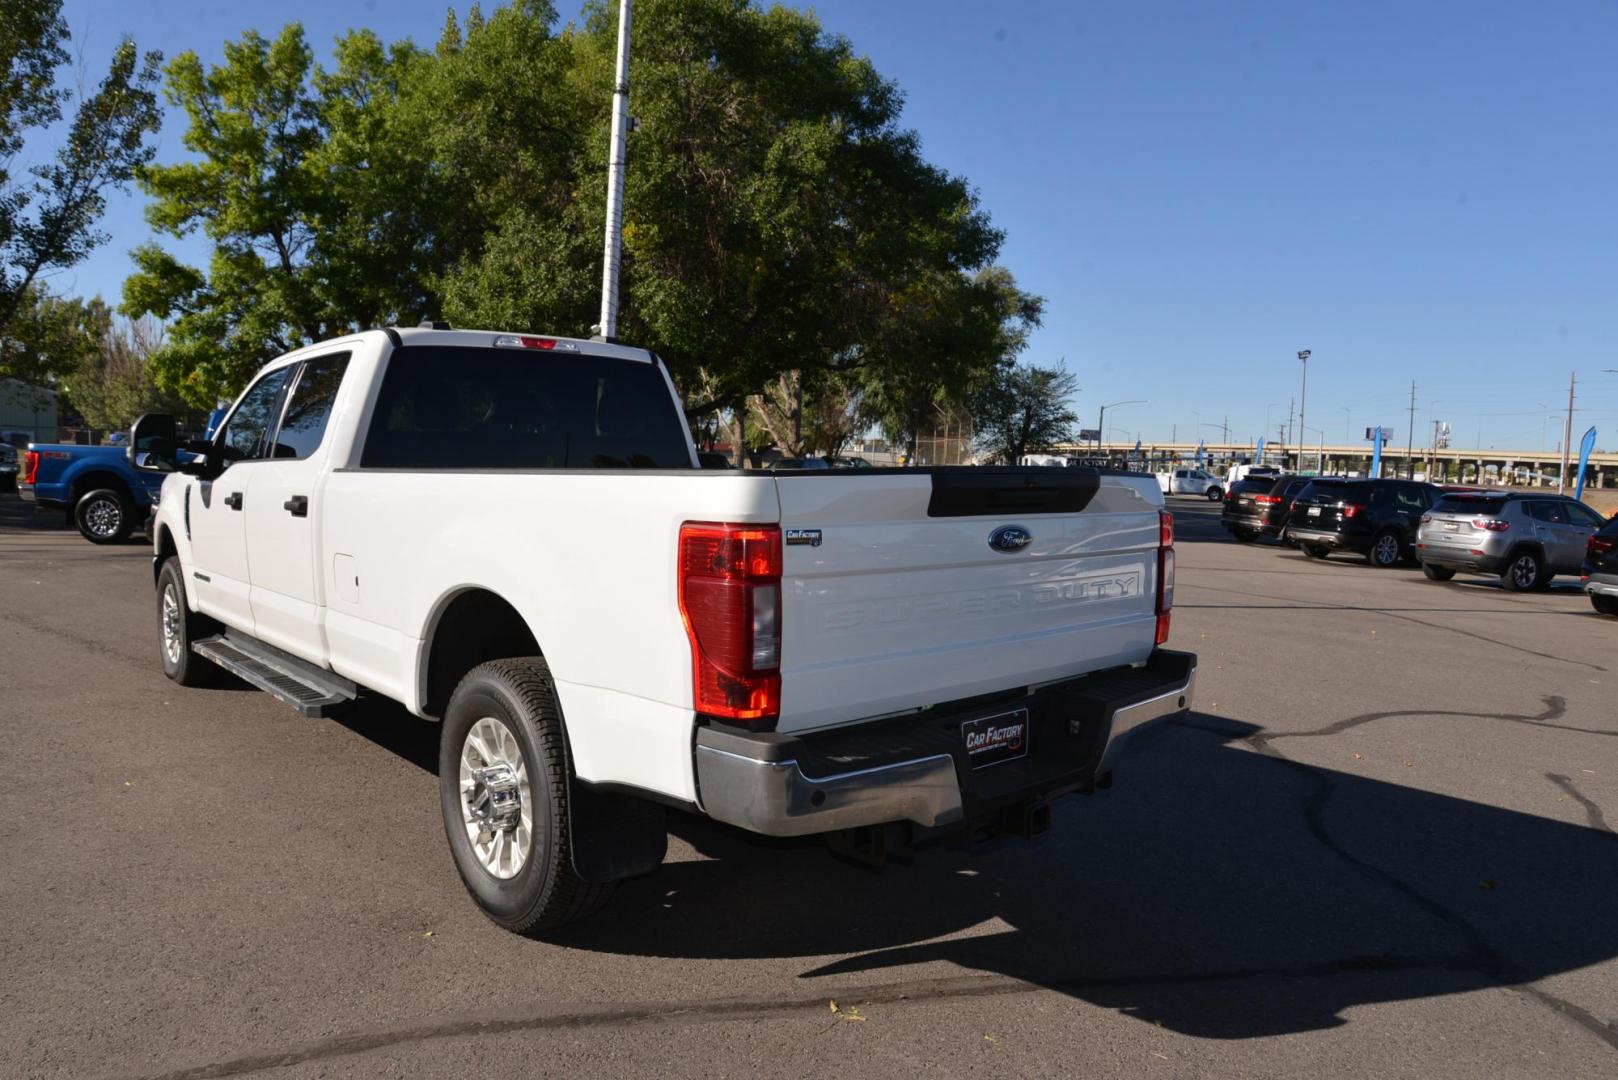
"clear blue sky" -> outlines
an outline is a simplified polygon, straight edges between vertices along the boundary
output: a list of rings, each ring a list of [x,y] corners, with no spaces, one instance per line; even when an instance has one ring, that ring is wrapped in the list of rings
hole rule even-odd
[[[1618,295],[1618,6],[1608,0],[1372,2],[982,3],[975,0],[832,0],[814,5],[826,29],[844,34],[907,92],[906,123],[919,132],[929,159],[970,179],[1007,239],[1001,260],[1049,305],[1028,357],[1076,370],[1082,387],[1075,404],[1090,425],[1100,404],[1139,397],[1150,403],[1109,413],[1110,434],[1161,440],[1228,417],[1233,437],[1248,439],[1284,420],[1299,383],[1298,348],[1311,348],[1307,423],[1337,443],[1377,422],[1406,433],[1410,380],[1418,382],[1417,442],[1430,418],[1450,420],[1457,444],[1516,447],[1555,446],[1565,405],[1569,371],[1581,373],[1575,440],[1593,422],[1604,446],[1618,445],[1618,374]],[[170,56],[188,48],[218,60],[224,39],[298,19],[321,48],[347,28],[369,26],[388,39],[435,40],[447,5],[441,0],[287,0],[269,5],[226,0],[67,0],[66,15],[93,72],[124,31]],[[105,225],[113,240],[54,287],[117,297],[131,250],[147,236],[138,194],[116,199]],[[162,156],[181,153],[177,121],[163,131]],[[559,2],[565,20],[577,12],[576,0]]]

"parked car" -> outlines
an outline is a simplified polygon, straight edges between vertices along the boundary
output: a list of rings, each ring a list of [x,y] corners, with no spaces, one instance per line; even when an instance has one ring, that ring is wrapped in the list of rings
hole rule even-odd
[[[1390,568],[1410,560],[1421,518],[1439,500],[1440,492],[1432,484],[1400,479],[1351,479],[1326,477],[1314,479],[1297,494],[1287,519],[1287,534],[1312,558],[1325,558],[1336,550],[1363,554],[1374,567]]]
[[[703,469],[728,469],[733,468],[732,462],[725,454],[709,451],[699,451],[697,455],[699,467]]]
[[[1286,531],[1287,518],[1295,498],[1313,478],[1291,475],[1277,478],[1249,477],[1265,486],[1253,493],[1243,492],[1235,496],[1234,502],[1229,496],[1220,521],[1243,542],[1263,536],[1273,536],[1285,544],[1295,546]]]
[[[15,448],[6,443],[0,443],[0,491],[9,491],[15,489],[20,468],[19,456]]]
[[[869,461],[859,456],[840,457],[830,463],[832,468],[847,469],[868,469],[873,467]]]
[[[815,457],[782,457],[766,463],[765,468],[773,471],[786,470],[821,471],[831,468],[824,459]]]
[[[393,328],[363,332],[287,354],[259,371],[198,461],[175,461],[163,480],[154,533],[158,660],[178,684],[204,683],[217,664],[312,716],[340,706],[366,688],[440,724],[438,771],[443,819],[454,864],[473,899],[500,925],[522,933],[551,930],[600,908],[617,880],[656,869],[665,854],[668,805],[765,835],[822,835],[868,857],[917,826],[1030,835],[1048,827],[1052,799],[1110,784],[1118,756],[1143,726],[1192,708],[1196,657],[1166,650],[1173,596],[1173,525],[1150,478],[1116,471],[941,467],[897,471],[699,471],[679,395],[655,354],[615,343],[465,331]],[[172,416],[139,420],[133,440],[151,469],[177,439]]]
[[[69,444],[33,444],[25,451],[21,481],[24,490],[30,490],[36,503],[45,508],[61,507],[69,520],[87,540],[97,544],[119,543],[127,539],[144,521],[164,478],[160,472],[134,469],[129,460],[130,448],[115,446],[88,446]]]
[[[1156,473],[1160,490],[1165,494],[1184,494],[1204,496],[1211,501],[1220,501],[1224,495],[1224,488],[1221,480],[1200,468],[1179,467],[1169,471]]]
[[[1266,516],[1270,508],[1270,493],[1277,485],[1276,477],[1267,475],[1260,475],[1238,480],[1227,491],[1221,515],[1221,525],[1239,541],[1249,543],[1266,532]]]
[[[1507,492],[1446,494],[1421,520],[1416,552],[1428,579],[1447,582],[1458,572],[1498,575],[1504,588],[1515,590],[1537,589],[1548,583],[1555,574],[1580,573],[1587,553],[1588,541],[1605,524],[1599,514],[1580,502],[1559,494],[1511,491]]]
[[[1604,615],[1618,616],[1618,514],[1588,538],[1586,560],[1581,570],[1585,589],[1596,611]]]

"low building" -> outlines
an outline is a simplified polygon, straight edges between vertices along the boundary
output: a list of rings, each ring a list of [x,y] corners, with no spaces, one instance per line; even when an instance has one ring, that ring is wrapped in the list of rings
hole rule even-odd
[[[10,379],[0,379],[0,440],[16,446],[25,446],[30,442],[55,442],[58,436],[58,396],[55,391],[37,387]]]

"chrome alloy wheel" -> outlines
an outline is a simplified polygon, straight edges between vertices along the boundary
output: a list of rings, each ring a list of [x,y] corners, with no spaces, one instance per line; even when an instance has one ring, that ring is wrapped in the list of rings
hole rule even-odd
[[[1523,590],[1529,590],[1535,583],[1539,574],[1539,568],[1534,557],[1528,554],[1523,554],[1513,561],[1509,571],[1513,585],[1517,588]]]
[[[499,719],[485,716],[472,725],[463,743],[459,768],[462,816],[469,843],[483,868],[498,879],[512,879],[524,868],[532,847],[532,797],[528,772],[516,734]]]
[[[183,617],[175,585],[171,581],[165,584],[161,600],[161,621],[163,655],[172,669],[180,663],[183,646]]]
[[[1376,552],[1377,560],[1381,565],[1390,566],[1398,562],[1400,555],[1400,546],[1398,538],[1393,533],[1388,533],[1379,538],[1376,544]]]
[[[110,498],[98,498],[87,509],[84,516],[86,527],[98,537],[110,537],[116,535],[121,525],[122,515],[121,509],[115,500]]]

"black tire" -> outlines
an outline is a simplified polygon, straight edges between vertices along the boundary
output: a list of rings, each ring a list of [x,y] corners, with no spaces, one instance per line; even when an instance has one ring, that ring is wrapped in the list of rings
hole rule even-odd
[[[1397,567],[1406,560],[1405,542],[1397,530],[1389,528],[1381,531],[1374,536],[1366,557],[1372,566],[1385,569]]]
[[[1423,574],[1430,580],[1437,582],[1446,582],[1454,578],[1456,572],[1452,569],[1438,566],[1428,563],[1422,563]]]
[[[1324,545],[1315,543],[1300,542],[1300,546],[1307,557],[1315,559],[1326,559],[1330,553],[1330,549]]]
[[[1231,532],[1235,539],[1241,543],[1252,543],[1257,539],[1259,534],[1256,530],[1248,529],[1236,529]]]
[[[496,924],[517,933],[536,937],[599,911],[612,895],[614,885],[588,883],[575,872],[571,854],[569,824],[569,773],[562,720],[546,663],[537,657],[492,661],[476,667],[463,678],[451,696],[442,725],[439,770],[443,819],[456,868],[473,899]],[[463,751],[478,752],[467,740],[475,724],[490,717],[515,738],[529,782],[530,849],[511,877],[499,877],[481,861],[468,834],[467,809],[463,804],[461,773]]]
[[[1594,610],[1602,615],[1618,617],[1618,597],[1606,595],[1591,593],[1590,598]]]
[[[1207,489],[1206,494],[1207,499],[1211,502],[1217,502],[1222,500],[1224,494],[1222,489],[1216,485]]]
[[[164,563],[159,573],[157,584],[157,613],[159,653],[165,675],[182,686],[193,687],[217,685],[223,670],[193,652],[191,646],[194,641],[218,633],[218,624],[208,617],[191,611],[187,603],[182,569],[178,557],[171,556]]]
[[[1540,588],[1548,578],[1542,557],[1536,552],[1529,548],[1512,553],[1500,575],[1502,588],[1512,591],[1530,591]]]
[[[83,537],[94,544],[114,544],[124,542],[134,530],[136,524],[134,508],[125,492],[114,488],[102,488],[87,492],[74,504],[73,521]]]

